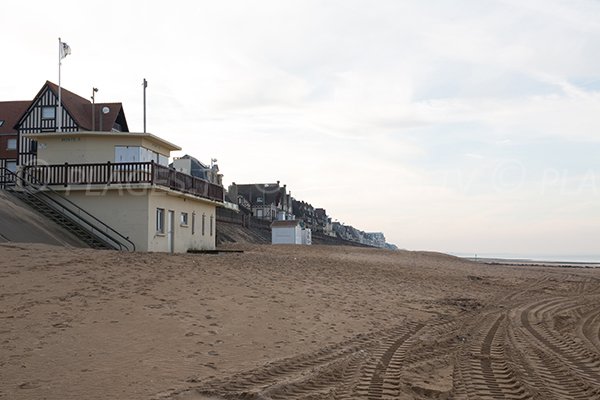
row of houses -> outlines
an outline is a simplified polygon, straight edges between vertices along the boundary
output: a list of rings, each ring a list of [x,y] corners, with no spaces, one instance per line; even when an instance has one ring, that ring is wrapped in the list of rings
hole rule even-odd
[[[217,209],[231,208],[247,218],[273,222],[273,243],[311,244],[312,232],[378,247],[386,247],[383,233],[367,233],[331,220],[324,208],[315,208],[309,203],[295,199],[284,183],[233,184],[226,191],[223,186],[223,177],[214,158],[209,165],[188,154],[169,163],[171,152],[183,150],[179,146],[152,134],[129,132],[122,103],[94,103],[47,80],[32,100],[0,102],[0,185],[36,197],[36,191],[45,190],[59,209],[74,206],[70,216],[79,218],[88,212],[94,217],[80,222],[109,242],[125,239],[124,247],[144,251],[183,252],[190,250],[211,250],[216,248]]]
[[[237,184],[233,183],[229,186],[226,196],[227,201],[236,204],[241,212],[252,218],[269,221],[275,221],[273,227],[284,226],[290,226],[289,222],[285,224],[276,221],[297,221],[298,225],[295,229],[300,229],[369,246],[384,248],[395,248],[395,246],[387,244],[384,234],[380,232],[366,232],[333,220],[324,208],[316,208],[310,203],[294,198],[285,184],[281,185],[280,180],[275,183]]]

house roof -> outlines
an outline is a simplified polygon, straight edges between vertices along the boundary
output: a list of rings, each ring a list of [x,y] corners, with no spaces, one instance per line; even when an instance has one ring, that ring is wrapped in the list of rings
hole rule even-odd
[[[0,121],[4,121],[0,125],[0,134],[17,134],[17,131],[14,127],[20,118],[27,109],[31,101],[8,101],[6,102],[0,102]]]
[[[61,88],[61,101],[64,108],[71,116],[78,125],[80,130],[89,131],[111,131],[115,123],[121,125],[121,132],[128,132],[128,128],[123,108],[122,103],[95,103],[94,108],[95,126],[92,126],[92,102],[62,87]],[[58,86],[50,81],[47,81],[31,102],[29,102],[27,109],[23,111],[15,125],[20,122],[27,112],[44,92],[48,87],[58,97]],[[110,110],[105,114],[100,111],[106,106]]]
[[[280,186],[279,181],[278,183],[256,184],[240,184],[236,185],[239,194],[246,198],[251,204],[257,204],[257,198],[260,197],[263,199],[262,204],[269,205],[273,204],[277,206],[282,202],[282,197],[286,195],[286,186]]]
[[[277,220],[272,222],[271,226],[272,228],[281,227],[295,227],[300,224],[300,220]]]

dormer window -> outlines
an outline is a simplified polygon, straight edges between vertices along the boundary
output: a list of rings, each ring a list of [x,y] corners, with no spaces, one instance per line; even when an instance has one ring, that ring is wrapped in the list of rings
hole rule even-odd
[[[53,106],[43,106],[41,112],[42,110],[42,119],[44,120],[48,120],[55,119],[56,115],[56,108]]]

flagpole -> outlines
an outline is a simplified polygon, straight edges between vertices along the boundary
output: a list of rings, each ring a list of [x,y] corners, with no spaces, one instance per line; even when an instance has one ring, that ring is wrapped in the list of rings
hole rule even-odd
[[[143,89],[144,87],[143,94],[143,132],[146,133],[146,95],[147,81],[144,77],[143,82]]]
[[[59,68],[58,91],[58,105],[57,128],[57,132],[62,132],[62,112],[61,91],[61,67],[62,61],[61,63],[62,49],[62,42],[60,36],[59,39]]]

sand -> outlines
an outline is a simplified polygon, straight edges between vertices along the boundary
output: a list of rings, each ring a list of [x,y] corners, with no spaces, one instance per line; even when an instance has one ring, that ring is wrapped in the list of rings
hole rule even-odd
[[[245,253],[179,255],[126,253],[25,244],[0,244],[0,399],[393,399],[600,398],[600,269],[483,265],[440,254],[322,246],[303,247],[258,245],[236,246]]]

